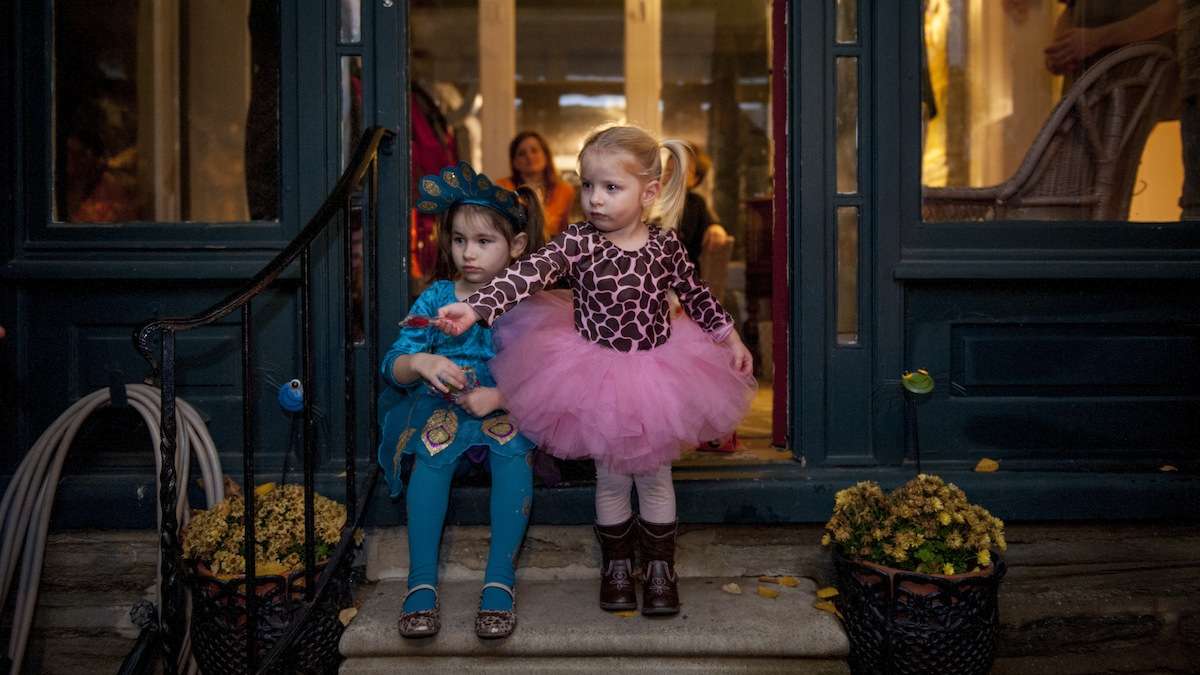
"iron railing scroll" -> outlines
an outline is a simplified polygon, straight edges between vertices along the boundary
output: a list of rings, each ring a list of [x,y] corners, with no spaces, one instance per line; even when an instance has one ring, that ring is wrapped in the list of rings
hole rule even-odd
[[[188,317],[155,319],[134,332],[135,347],[148,362],[162,390],[161,423],[160,520],[161,580],[158,631],[165,674],[176,673],[185,630],[181,548],[174,507],[180,487],[175,469],[176,421],[175,415],[176,377],[175,335],[215,323],[235,310],[240,310],[243,401],[243,490],[245,513],[245,612],[246,648],[244,673],[273,671],[301,631],[314,606],[320,602],[336,571],[346,568],[343,559],[353,551],[354,532],[361,526],[379,472],[376,467],[359,502],[356,475],[356,389],[353,287],[357,270],[352,264],[351,205],[364,187],[367,193],[363,259],[364,336],[374,335],[378,324],[377,277],[379,164],[381,155],[389,154],[396,132],[379,127],[372,127],[363,134],[349,164],[323,203],[296,237],[244,286],[204,311]],[[256,627],[256,592],[253,517],[255,499],[253,314],[251,301],[270,287],[298,258],[300,262],[300,307],[303,401],[303,478],[305,513],[304,580],[304,608],[292,618],[282,637],[260,661]],[[313,241],[338,222],[342,222],[343,301],[344,323],[341,342],[344,354],[345,421],[345,488],[347,519],[338,545],[315,584],[314,482],[317,461],[315,416],[313,411],[314,375],[311,258]],[[372,448],[378,441],[378,427],[374,405],[369,405]],[[377,340],[367,337],[370,364],[378,361]],[[371,377],[371,401],[377,400],[380,377]]]

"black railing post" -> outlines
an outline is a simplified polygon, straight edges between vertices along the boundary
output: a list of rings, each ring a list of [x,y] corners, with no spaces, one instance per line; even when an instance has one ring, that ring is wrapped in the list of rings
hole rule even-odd
[[[378,351],[379,340],[382,339],[379,328],[378,277],[378,239],[380,164],[378,154],[370,167],[370,179],[371,183],[368,206],[369,236],[364,236],[364,245],[368,247],[364,259],[364,281],[369,281],[369,292],[367,296],[367,322],[366,333],[369,337],[368,342],[368,362],[370,369],[370,397],[368,401],[369,435],[368,457],[374,459],[379,444],[378,397],[381,378],[375,370],[380,362]],[[393,140],[389,137],[382,142],[389,147]]]
[[[316,389],[313,380],[314,371],[313,338],[311,304],[312,291],[311,287],[310,248],[306,246],[301,253],[301,276],[302,372],[305,394],[303,402],[304,426],[304,458],[303,462],[304,518],[305,599],[311,600],[314,592],[315,552],[315,526],[314,497],[316,453],[316,439],[313,409],[313,401]]]
[[[246,596],[245,606],[246,612],[246,662],[248,671],[253,671],[257,656],[256,538],[254,508],[256,499],[255,488],[254,441],[255,417],[254,413],[253,320],[250,300],[241,306],[242,327],[241,341],[243,399],[243,488],[245,531],[244,547]]]
[[[354,521],[354,484],[357,430],[355,347],[354,343],[356,310],[353,290],[357,280],[353,264],[353,213],[349,195],[343,207],[343,270],[344,274],[343,293],[343,362],[345,463],[345,499],[348,523]],[[365,294],[365,283],[357,299],[361,303]]]
[[[179,486],[175,467],[176,453],[175,366],[175,336],[173,330],[167,328],[159,330],[161,337],[160,467],[159,475],[161,584],[160,593],[160,633],[164,652],[163,672],[169,675],[176,673],[185,628],[180,578],[181,554],[178,538],[178,525],[175,510]]]

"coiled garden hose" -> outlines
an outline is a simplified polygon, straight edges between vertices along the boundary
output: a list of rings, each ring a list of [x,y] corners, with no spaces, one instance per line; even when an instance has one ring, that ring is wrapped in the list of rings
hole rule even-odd
[[[98,409],[111,404],[111,390],[102,389],[85,396],[71,406],[51,424],[21,461],[0,502],[0,607],[4,606],[14,573],[20,569],[12,628],[8,648],[13,673],[20,673],[36,605],[51,512],[63,464],[75,436],[86,418]],[[202,418],[192,406],[182,399],[176,398],[178,421],[175,466],[181,487],[175,507],[180,528],[188,521],[187,487],[193,453],[201,474],[207,506],[211,507],[224,498],[223,475],[215,446]],[[154,450],[156,486],[161,468],[160,449],[160,416],[161,394],[157,388],[142,384],[132,384],[125,387],[128,404],[141,415],[149,430]],[[178,673],[196,672],[195,662],[190,659],[190,640],[185,636],[181,651]],[[156,590],[161,608],[161,558],[156,569]]]

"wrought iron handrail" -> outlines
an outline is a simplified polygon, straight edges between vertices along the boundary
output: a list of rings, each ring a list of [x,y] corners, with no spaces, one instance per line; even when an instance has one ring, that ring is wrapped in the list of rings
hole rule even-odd
[[[378,245],[379,156],[394,142],[395,131],[374,126],[364,132],[349,163],[328,196],[298,235],[246,284],[206,310],[188,317],[153,319],[134,333],[134,345],[150,365],[161,387],[160,549],[162,554],[158,637],[161,641],[165,673],[175,673],[183,636],[182,559],[174,508],[179,487],[175,470],[176,430],[175,407],[175,334],[213,324],[239,308],[242,316],[241,335],[243,403],[243,490],[245,514],[246,642],[246,670],[262,672],[271,666],[286,650],[348,551],[354,530],[362,523],[379,471],[373,471],[361,503],[356,497],[356,396],[352,293],[353,279],[350,200],[364,179],[369,180],[363,259],[366,335],[374,333],[378,320],[378,276],[375,262]],[[256,582],[254,546],[254,441],[253,330],[251,301],[268,288],[299,257],[300,262],[302,381],[305,393],[303,404],[305,536],[305,610],[292,619],[284,638],[278,641],[261,664],[256,664]],[[313,405],[313,346],[311,312],[310,252],[313,242],[332,224],[339,213],[343,215],[343,341],[345,400],[345,463],[347,520],[337,549],[315,585],[315,530],[313,501],[316,463]],[[369,406],[371,444],[378,443],[378,426],[374,406]],[[377,340],[368,339],[369,362],[378,363]],[[371,401],[378,397],[379,378],[371,378]],[[153,356],[156,340],[159,344],[160,358]]]

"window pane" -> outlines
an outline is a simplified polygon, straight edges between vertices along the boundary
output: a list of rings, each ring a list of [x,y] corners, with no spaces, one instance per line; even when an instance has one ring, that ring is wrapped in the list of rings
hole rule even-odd
[[[836,300],[837,344],[842,345],[857,345],[859,341],[859,313],[858,290],[859,268],[859,211],[857,207],[838,207],[837,212],[837,296]]]
[[[1198,144],[1181,142],[1181,132],[1194,134],[1195,106],[1187,106],[1179,123],[1182,93],[1175,83],[1176,38],[1195,41],[1200,21],[1182,21],[1177,3],[1157,3],[1153,0],[1115,0],[1108,2],[969,2],[934,0],[927,3],[924,21],[925,63],[922,73],[924,218],[930,221],[1025,220],[1117,220],[1161,222],[1179,220],[1185,181],[1183,150]],[[1149,42],[1103,48],[1093,40],[1099,31],[1063,33],[1070,28],[1097,29],[1129,20]]]
[[[853,43],[857,41],[857,0],[836,0],[837,9],[836,16],[836,40],[840,43]]]
[[[65,223],[146,221],[186,221],[219,222],[277,219],[278,209],[278,145],[279,29],[278,0],[233,0],[229,2],[152,3],[122,0],[100,4],[86,0],[57,0],[54,4],[54,221]]]
[[[361,0],[340,0],[339,33],[339,41],[343,43],[355,43],[361,41]]]
[[[715,0],[664,0],[662,16],[662,111],[663,136],[689,141],[712,163],[707,175],[702,175],[692,191],[708,203],[714,223],[720,223],[743,246],[754,246],[748,239],[753,218],[747,206],[751,200],[771,194],[769,1],[761,0],[732,3]],[[695,232],[697,218],[688,217],[679,230],[690,250],[703,263],[706,259],[700,256],[703,232]],[[769,234],[770,218],[766,219],[763,232]],[[764,255],[769,255],[769,242],[763,244]]]
[[[349,56],[340,58],[340,112],[339,129],[341,140],[341,168],[345,169],[363,131],[363,87],[362,56]]]
[[[556,170],[574,174],[577,154],[587,133],[595,126],[624,118],[626,109],[624,73],[624,0],[580,0],[549,2],[542,0],[517,0],[516,65],[516,125],[518,131],[533,130],[542,135],[551,149]],[[552,39],[557,34],[571,39]]]
[[[837,192],[842,193],[855,193],[858,189],[858,77],[858,57],[839,57],[836,61],[836,121],[837,127],[836,136]]]

